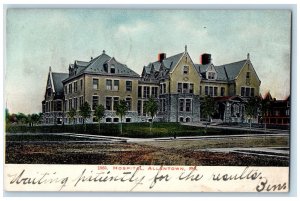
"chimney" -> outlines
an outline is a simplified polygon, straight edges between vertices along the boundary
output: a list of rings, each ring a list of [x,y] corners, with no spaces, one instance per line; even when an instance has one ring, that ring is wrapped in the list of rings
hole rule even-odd
[[[91,60],[93,60],[93,57],[91,57]]]
[[[211,62],[211,54],[209,54],[205,53],[201,55],[200,58],[200,64],[204,65],[212,63]]]
[[[159,53],[158,56],[158,61],[161,62],[166,58],[166,53]]]
[[[247,60],[250,60],[250,54],[248,52],[247,56]]]

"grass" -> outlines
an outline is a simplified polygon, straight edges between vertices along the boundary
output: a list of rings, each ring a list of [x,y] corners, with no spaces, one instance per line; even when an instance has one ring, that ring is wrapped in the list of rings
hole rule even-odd
[[[84,133],[96,135],[117,136],[123,137],[146,138],[162,137],[187,136],[212,135],[226,135],[230,134],[232,135],[237,134],[248,133],[248,131],[236,130],[232,130],[229,128],[222,129],[208,128],[205,133],[205,128],[194,127],[192,126],[182,125],[178,123],[154,123],[152,128],[152,132],[150,132],[150,123],[123,123],[123,134],[120,133],[120,124],[101,124],[101,129],[100,133],[99,133],[97,124],[87,124],[87,128],[85,132],[83,125],[70,125],[36,126],[31,127],[25,126],[15,126],[11,125],[7,127],[6,131],[9,133],[27,133],[25,132],[34,133],[62,133],[66,132],[77,133]]]
[[[37,135],[19,134],[21,135],[6,135],[6,141],[12,141],[16,142],[21,141],[25,142],[28,141],[46,141],[44,142],[51,141],[82,141],[89,140],[91,139],[83,138],[79,138],[68,136],[62,136],[50,134],[51,135],[47,134]]]

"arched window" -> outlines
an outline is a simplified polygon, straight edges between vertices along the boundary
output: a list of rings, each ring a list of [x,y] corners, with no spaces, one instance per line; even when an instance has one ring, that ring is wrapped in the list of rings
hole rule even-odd
[[[186,122],[190,122],[191,118],[190,120],[190,117],[187,117],[186,120]]]

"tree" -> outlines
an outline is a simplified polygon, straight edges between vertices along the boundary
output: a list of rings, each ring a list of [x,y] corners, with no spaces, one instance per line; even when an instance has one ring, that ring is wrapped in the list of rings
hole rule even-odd
[[[260,108],[261,114],[264,120],[267,115],[267,113],[270,107],[270,103],[271,104],[269,99],[265,98],[264,100],[263,97],[260,101]],[[266,120],[264,124],[264,128],[266,131]]]
[[[256,97],[250,97],[245,105],[245,112],[247,116],[248,117],[250,122],[249,126],[250,128],[250,133],[251,131],[252,119],[256,117],[257,117],[258,113],[259,103],[260,105],[259,100],[259,99],[256,95]]]
[[[89,119],[91,115],[91,110],[90,106],[88,102],[85,102],[81,107],[80,105],[80,109],[79,113],[82,118],[83,118],[84,130],[85,132],[86,130],[86,125],[85,121],[88,117]]]
[[[211,118],[211,117],[215,112],[216,111],[215,107],[215,103],[214,99],[210,96],[205,96],[204,99],[201,100],[201,113],[205,116],[206,116],[208,121],[210,122]],[[207,128],[207,123],[206,125],[206,130]]]
[[[29,124],[27,125],[32,126],[32,121],[33,123],[31,114],[28,114],[26,120],[26,124]]]
[[[39,115],[34,113],[35,114],[31,114],[31,120],[32,126],[34,124],[38,124],[38,123],[40,119]]]
[[[28,121],[28,116],[22,113],[19,113],[15,115],[17,123],[20,124],[26,124],[30,121]]]
[[[6,107],[5,112],[5,119],[7,125],[9,123],[9,119],[10,115],[8,110]]]
[[[126,113],[128,109],[128,108],[127,104],[125,100],[121,100],[120,103],[119,102],[116,106],[116,113],[119,117],[120,115],[121,122],[120,120],[121,124],[121,135],[122,133],[122,125],[123,115],[124,117]]]
[[[95,115],[97,120],[99,124],[99,134],[100,132],[100,124],[102,119],[105,115],[105,107],[101,104],[99,105],[95,108],[94,116]]]
[[[41,113],[38,113],[39,118],[39,122],[37,123],[41,124],[42,122],[43,117],[43,113],[39,112]]]
[[[152,131],[153,121],[154,117],[158,110],[158,105],[154,98],[151,97],[145,104],[145,112],[149,114],[150,114],[151,118],[150,128],[150,132]]]
[[[68,117],[70,118],[73,123],[73,128],[75,131],[75,117],[77,113],[75,108],[71,108],[68,113]]]

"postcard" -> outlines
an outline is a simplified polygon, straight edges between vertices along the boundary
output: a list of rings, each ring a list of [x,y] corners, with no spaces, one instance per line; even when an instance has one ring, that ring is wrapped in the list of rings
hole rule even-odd
[[[4,86],[5,106],[5,146],[4,187],[6,191],[68,191],[139,192],[290,192],[290,120],[291,106],[290,101],[291,43],[291,10],[241,10],[119,9],[99,8],[95,9],[81,8],[60,9],[56,8],[7,8],[5,18],[6,25],[5,34],[6,49]]]

